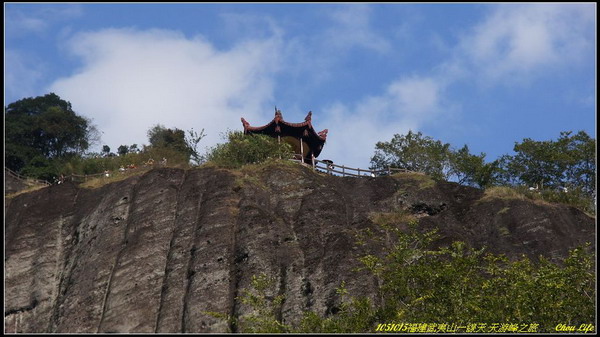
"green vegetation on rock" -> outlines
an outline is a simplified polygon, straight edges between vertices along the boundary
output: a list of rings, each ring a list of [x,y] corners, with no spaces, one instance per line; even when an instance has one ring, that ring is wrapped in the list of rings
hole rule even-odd
[[[292,150],[290,145],[284,142],[280,143],[275,138],[265,135],[244,135],[243,132],[236,131],[227,133],[227,142],[217,145],[210,150],[206,157],[207,161],[221,167],[228,168],[240,168],[245,165],[261,163],[270,159],[284,159],[291,158],[292,154]]]
[[[418,132],[409,131],[406,135],[396,134],[389,142],[378,142],[370,164],[373,169],[383,169],[389,167],[405,169],[424,173],[436,180],[446,180],[455,181],[460,184],[478,187],[486,189],[486,196],[525,198],[567,204],[581,209],[589,214],[595,214],[596,210],[595,200],[596,194],[596,140],[583,131],[576,133],[569,131],[561,132],[557,140],[536,141],[526,137],[522,142],[515,142],[514,155],[504,155],[490,163],[485,161],[485,153],[471,154],[467,144],[458,150],[447,144]]]
[[[477,250],[469,248],[462,242],[454,242],[449,246],[432,249],[431,245],[438,238],[435,231],[419,232],[416,220],[408,220],[408,231],[403,231],[392,225],[381,226],[384,230],[395,238],[393,247],[382,256],[367,254],[359,258],[363,266],[378,281],[378,304],[367,298],[351,296],[342,281],[338,290],[341,299],[340,311],[330,315],[324,315],[314,312],[306,312],[301,322],[294,325],[283,323],[276,314],[286,299],[271,295],[276,285],[263,275],[254,279],[252,288],[243,292],[239,300],[253,308],[255,313],[241,318],[245,323],[238,326],[240,332],[363,333],[374,332],[378,325],[391,323],[482,324],[488,326],[510,324],[533,326],[536,332],[555,332],[556,325],[562,323],[576,326],[593,323],[595,319],[595,277],[593,269],[593,259],[586,246],[573,249],[568,257],[559,264],[552,263],[541,257],[535,262],[525,257],[512,262],[503,255],[486,254],[484,249]],[[376,221],[406,219],[402,216],[395,216],[375,214]],[[379,240],[377,235],[365,235],[360,239]]]

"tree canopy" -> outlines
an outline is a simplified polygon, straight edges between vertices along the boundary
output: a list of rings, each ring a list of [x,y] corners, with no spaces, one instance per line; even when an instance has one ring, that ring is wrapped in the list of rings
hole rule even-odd
[[[26,98],[10,104],[5,108],[5,144],[6,148],[5,157],[7,167],[17,172],[27,171],[35,176],[47,179],[51,172],[44,173],[45,178],[36,173],[36,168],[53,166],[50,161],[60,160],[73,155],[81,155],[86,150],[98,139],[98,132],[89,119],[79,115],[72,109],[71,103],[62,99],[54,93],[32,98]]]
[[[190,149],[187,144],[185,138],[185,132],[177,128],[171,129],[159,124],[157,124],[149,129],[147,133],[150,146],[157,148],[168,148],[184,153],[189,157],[191,153]]]
[[[424,136],[421,132],[414,133],[410,131],[405,135],[396,134],[390,142],[378,142],[376,145],[376,151],[371,160],[372,165],[371,169],[383,169],[389,167],[399,168],[426,173],[436,179],[447,179],[449,174],[450,160],[450,144],[446,143],[445,144],[428,136]]]
[[[553,188],[563,187],[579,189],[590,196],[595,190],[596,181],[595,176],[596,171],[595,154],[596,140],[592,138],[583,130],[573,135],[572,131],[562,132],[557,140],[537,141],[527,138],[520,143],[516,143],[514,149],[515,155],[505,157],[502,166],[504,170],[505,180],[532,186],[545,186]]]
[[[420,132],[415,133],[410,131],[405,135],[396,134],[390,142],[377,142],[375,153],[371,160],[371,169],[384,169],[388,167],[398,168],[425,173],[436,179],[454,179],[461,184],[482,187],[492,185],[496,181],[495,172],[496,162],[490,163],[485,163],[485,152],[478,155],[471,154],[467,144],[456,151],[451,145],[424,135]]]
[[[595,155],[596,141],[583,131],[574,134],[570,131],[562,132],[557,140],[538,141],[526,138],[521,142],[516,142],[514,148],[515,155],[504,155],[492,162],[485,162],[485,152],[478,155],[471,154],[467,144],[457,150],[448,144],[424,135],[420,132],[416,133],[410,131],[405,135],[396,134],[390,142],[377,142],[375,153],[371,160],[372,168],[381,169],[388,167],[401,168],[425,173],[437,179],[452,179],[462,184],[483,187],[495,185],[521,185],[547,187],[555,189],[563,187],[578,189],[590,196],[595,191],[596,173]]]

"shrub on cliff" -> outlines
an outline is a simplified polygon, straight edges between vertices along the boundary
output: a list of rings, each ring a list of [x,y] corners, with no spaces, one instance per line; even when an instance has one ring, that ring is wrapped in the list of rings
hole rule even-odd
[[[269,159],[274,159],[279,158],[284,159],[291,158],[292,154],[292,150],[290,145],[284,142],[279,143],[276,139],[266,135],[244,135],[243,132],[237,131],[229,132],[226,136],[228,141],[226,143],[218,144],[209,151],[206,157],[207,161],[221,167],[230,168],[239,168],[247,164],[261,163]]]
[[[245,318],[245,325],[240,325],[241,332],[319,332],[342,333],[377,332],[468,332],[490,333],[533,332],[555,332],[559,324],[579,327],[588,326],[595,321],[595,276],[593,270],[593,259],[585,248],[577,248],[559,265],[541,258],[534,263],[525,257],[516,261],[509,261],[506,257],[484,253],[484,249],[479,250],[469,249],[463,242],[455,242],[448,247],[429,249],[430,245],[436,238],[436,232],[419,233],[414,220],[409,222],[410,231],[406,233],[393,226],[382,226],[389,234],[396,237],[396,244],[384,256],[366,255],[359,259],[378,281],[378,304],[374,305],[369,299],[350,297],[342,281],[338,292],[342,302],[337,313],[331,316],[308,311],[299,325],[293,326],[281,321],[275,313],[280,311],[284,301],[266,295],[275,290],[265,291],[264,287],[244,292],[240,300],[249,305],[260,314],[260,320]],[[367,230],[360,240],[379,240]]]

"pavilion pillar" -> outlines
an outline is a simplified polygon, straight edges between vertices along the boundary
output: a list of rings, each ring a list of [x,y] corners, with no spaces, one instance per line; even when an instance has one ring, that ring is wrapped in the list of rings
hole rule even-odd
[[[278,143],[280,146],[281,142],[280,135],[277,136],[278,139]],[[282,159],[281,154],[281,150],[280,148],[278,152],[280,152],[279,157],[280,161]]]
[[[300,142],[301,156],[301,162],[304,164],[303,146],[303,144],[302,137],[299,138]]]
[[[311,153],[312,165],[314,171],[315,168],[315,159],[314,154]]]

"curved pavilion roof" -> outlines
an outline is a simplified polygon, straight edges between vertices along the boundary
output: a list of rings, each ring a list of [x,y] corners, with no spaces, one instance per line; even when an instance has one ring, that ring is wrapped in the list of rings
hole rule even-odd
[[[305,158],[310,159],[313,154],[315,158],[320,154],[326,141],[328,130],[326,129],[317,133],[313,127],[311,120],[312,118],[312,112],[309,112],[305,118],[305,121],[300,123],[292,123],[286,122],[283,118],[280,110],[275,109],[275,116],[273,120],[264,126],[255,127],[251,126],[244,118],[241,118],[245,134],[265,134],[274,137],[279,136],[285,140],[296,140],[297,143],[291,142],[299,154],[299,145],[301,141],[308,146],[308,152],[304,151],[306,154]]]

